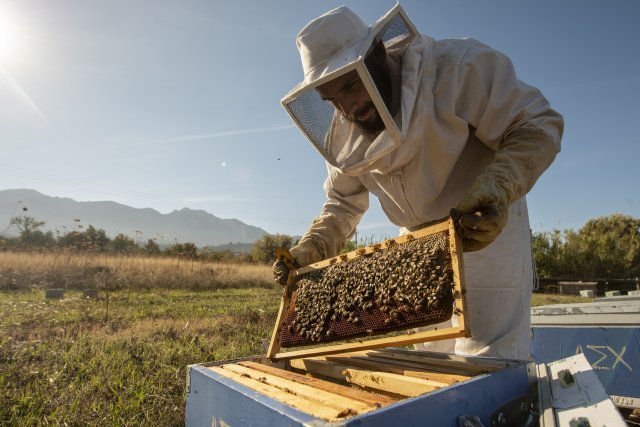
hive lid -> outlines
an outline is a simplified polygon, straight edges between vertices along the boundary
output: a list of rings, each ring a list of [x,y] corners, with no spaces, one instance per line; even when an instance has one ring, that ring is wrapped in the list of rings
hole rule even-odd
[[[274,328],[267,356],[273,360],[285,360],[303,357],[396,346],[470,336],[465,320],[466,307],[461,243],[451,219],[446,219],[414,232],[333,257],[290,272],[290,283],[294,283],[297,289],[284,293]],[[453,316],[457,319],[457,326],[418,332],[414,328],[442,322]]]

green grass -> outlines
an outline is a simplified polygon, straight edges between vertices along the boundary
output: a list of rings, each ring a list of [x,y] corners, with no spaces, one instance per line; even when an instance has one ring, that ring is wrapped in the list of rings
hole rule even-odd
[[[84,300],[79,292],[65,292],[65,299],[44,301],[44,291],[2,292],[0,300],[0,425],[156,425],[183,425],[186,369],[188,364],[235,358],[265,352],[279,302],[279,289],[230,289],[200,292],[171,290],[128,292],[121,291],[110,293],[108,316],[106,300],[92,301]]]
[[[556,304],[584,303],[592,302],[594,300],[592,298],[588,298],[572,295],[567,295],[545,294],[534,293],[532,297],[532,306],[536,306]]]
[[[43,290],[0,291],[0,425],[118,425],[145,426],[184,425],[186,367],[190,364],[224,360],[265,353],[273,326],[280,296],[279,288],[255,288],[234,288],[206,291],[168,289],[150,290],[122,290],[109,293],[108,306],[104,292],[99,300],[85,300],[80,291],[66,291],[63,300],[45,300]],[[580,298],[535,294],[534,305],[584,301]]]

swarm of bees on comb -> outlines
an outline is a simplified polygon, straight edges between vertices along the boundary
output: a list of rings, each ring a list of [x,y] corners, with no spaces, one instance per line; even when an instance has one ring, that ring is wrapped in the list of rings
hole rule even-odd
[[[447,233],[438,233],[398,244],[390,240],[385,247],[377,244],[372,253],[314,270],[302,276],[297,282],[297,289],[292,296],[290,307],[284,321],[280,339],[283,347],[331,341],[386,332],[437,323],[447,320],[453,315],[454,289],[453,269]]]

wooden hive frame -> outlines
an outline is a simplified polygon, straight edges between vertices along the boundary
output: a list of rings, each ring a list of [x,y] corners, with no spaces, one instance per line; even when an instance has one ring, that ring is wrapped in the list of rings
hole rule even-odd
[[[520,365],[519,361],[502,360],[397,349],[387,349],[369,350],[333,355],[307,357],[273,363],[261,356],[232,361],[218,362],[206,365],[206,369],[314,417],[331,422],[369,413],[409,398],[425,395],[441,389],[454,388],[468,380],[499,371],[503,369]]]
[[[409,329],[394,336],[378,338],[374,335],[367,337],[355,339],[345,343],[329,345],[317,344],[313,347],[288,351],[282,351],[280,337],[284,320],[291,301],[291,296],[287,292],[283,295],[274,328],[267,356],[272,361],[296,359],[296,358],[335,354],[356,351],[408,345],[418,343],[470,336],[465,320],[466,307],[464,278],[461,240],[456,231],[453,221],[449,218],[414,232],[344,254],[317,262],[293,271],[289,275],[289,282],[295,282],[296,278],[317,269],[321,269],[342,262],[346,262],[365,255],[381,250],[381,247],[389,247],[393,244],[402,244],[437,233],[447,232],[453,273],[454,297],[454,305],[453,314],[457,320],[457,325],[445,328],[419,332]]]

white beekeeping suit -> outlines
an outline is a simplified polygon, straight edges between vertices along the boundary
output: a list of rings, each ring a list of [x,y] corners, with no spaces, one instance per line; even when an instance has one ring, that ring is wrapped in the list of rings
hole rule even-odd
[[[559,152],[563,121],[538,90],[518,80],[511,62],[506,56],[472,39],[434,40],[417,32],[400,7],[396,6],[370,27],[346,7],[337,8],[309,23],[296,37],[306,78],[282,101],[288,112],[327,162],[328,176],[324,185],[327,199],[320,214],[291,253],[302,266],[335,255],[355,230],[368,205],[368,194],[374,193],[391,222],[412,231],[424,224],[447,216],[453,208],[472,214],[478,209],[489,206],[496,212],[495,229],[476,231],[475,225],[466,227],[464,263],[469,311],[466,315],[472,337],[415,347],[466,354],[528,359],[530,303],[532,282],[531,242],[525,195]],[[372,133],[345,113],[344,102],[338,106],[335,97],[324,103],[317,93],[350,72],[356,73],[369,93],[383,127]],[[377,82],[375,70],[368,65],[367,56],[380,42],[384,44],[386,75],[390,76],[390,86],[385,89]]]

